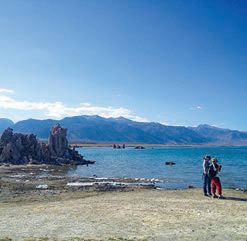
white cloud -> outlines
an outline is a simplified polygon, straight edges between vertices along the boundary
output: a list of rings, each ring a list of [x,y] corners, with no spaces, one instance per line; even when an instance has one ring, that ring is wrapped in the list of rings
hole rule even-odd
[[[204,107],[197,105],[199,106],[190,107],[190,110],[202,110],[203,108]]]
[[[14,93],[14,91],[10,89],[0,88],[0,93]]]
[[[107,107],[96,106],[89,103],[82,103],[77,106],[73,107],[69,107],[65,105],[61,102],[41,102],[19,101],[14,99],[8,96],[0,95],[0,108],[17,110],[28,111],[41,111],[43,116],[47,118],[47,117],[54,118],[61,118],[69,116],[84,115],[97,115],[108,118],[113,116],[114,118],[122,116],[123,117],[137,121],[141,121],[145,122],[147,120],[134,114],[131,110],[121,107],[117,107],[119,108],[109,106]]]

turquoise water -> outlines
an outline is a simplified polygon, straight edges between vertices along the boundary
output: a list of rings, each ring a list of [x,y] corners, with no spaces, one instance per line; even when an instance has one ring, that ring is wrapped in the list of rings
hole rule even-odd
[[[133,148],[119,149],[113,149],[109,147],[84,147],[77,150],[87,159],[96,161],[95,165],[84,166],[80,166],[75,170],[69,172],[69,175],[77,175],[86,177],[95,175],[99,177],[109,177],[154,178],[160,179],[162,182],[156,185],[164,188],[183,188],[192,185],[198,187],[202,186],[202,157],[206,154],[217,157],[222,167],[221,178],[223,187],[240,188],[247,188],[247,147],[153,147],[147,148],[143,150],[137,150]],[[177,164],[173,166],[166,166],[165,161],[172,161]]]

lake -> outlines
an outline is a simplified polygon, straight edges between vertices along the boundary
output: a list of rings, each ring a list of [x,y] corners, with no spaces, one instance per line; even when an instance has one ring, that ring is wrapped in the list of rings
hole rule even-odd
[[[222,167],[222,171],[220,175],[222,182],[223,188],[247,188],[247,147],[148,147],[142,150],[135,149],[132,147],[128,147],[125,149],[114,149],[110,147],[85,147],[76,149],[87,159],[96,161],[95,165],[84,166],[80,166],[75,170],[69,171],[68,175],[72,176],[76,175],[86,177],[95,175],[99,177],[108,177],[117,178],[121,177],[140,178],[153,178],[161,180],[156,185],[162,188],[184,188],[190,185],[197,187],[202,186],[202,159],[205,154],[211,155],[213,157],[217,157]],[[165,165],[165,161],[171,161],[177,163],[173,166],[169,166]]]

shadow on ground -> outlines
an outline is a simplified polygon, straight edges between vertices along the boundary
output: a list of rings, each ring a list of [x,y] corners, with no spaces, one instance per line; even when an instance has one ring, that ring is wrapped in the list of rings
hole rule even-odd
[[[225,197],[225,200],[227,200],[240,201],[247,202],[247,198],[231,197]]]

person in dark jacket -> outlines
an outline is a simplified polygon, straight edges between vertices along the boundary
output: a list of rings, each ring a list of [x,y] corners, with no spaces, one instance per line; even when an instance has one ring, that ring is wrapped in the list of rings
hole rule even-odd
[[[204,196],[209,196],[213,195],[211,193],[211,179],[208,174],[209,173],[210,163],[211,157],[207,155],[203,158],[203,190]]]
[[[211,179],[211,187],[213,195],[213,198],[225,199],[224,198],[222,194],[222,187],[221,182],[219,176],[220,171],[222,166],[218,164],[218,160],[215,158],[212,159],[212,164],[209,169],[209,176]],[[216,189],[217,191],[217,192],[219,196],[216,195]]]

